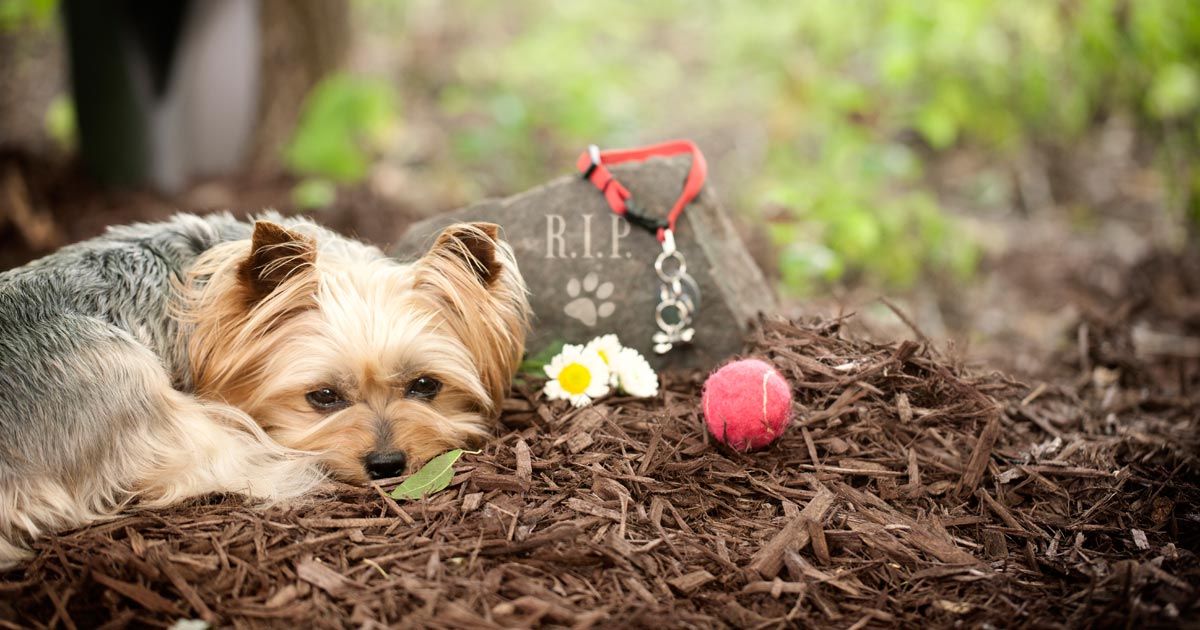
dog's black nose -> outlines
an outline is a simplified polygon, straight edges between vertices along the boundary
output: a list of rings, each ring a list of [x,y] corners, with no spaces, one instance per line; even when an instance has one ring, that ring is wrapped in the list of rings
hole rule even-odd
[[[369,476],[373,479],[379,479],[395,477],[403,474],[406,468],[407,460],[406,454],[402,451],[380,452],[369,453],[365,459],[365,466]]]

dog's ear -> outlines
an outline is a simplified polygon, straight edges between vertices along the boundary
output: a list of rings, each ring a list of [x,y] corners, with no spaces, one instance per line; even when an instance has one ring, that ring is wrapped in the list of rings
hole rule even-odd
[[[267,297],[287,279],[312,267],[316,261],[316,243],[310,238],[269,221],[257,221],[254,227],[249,254],[238,267],[239,280],[246,287],[251,302],[255,303]]]
[[[503,266],[497,252],[499,227],[494,223],[477,222],[451,225],[441,233],[427,256],[447,258],[467,267],[485,288],[493,285],[502,272]]]
[[[439,317],[466,345],[480,371],[480,377],[491,396],[485,407],[490,414],[498,416],[501,403],[521,358],[530,315],[525,286],[511,247],[500,238],[498,225],[488,223],[463,223],[450,226],[442,232],[431,249],[417,264],[416,289],[429,295],[441,313]]]

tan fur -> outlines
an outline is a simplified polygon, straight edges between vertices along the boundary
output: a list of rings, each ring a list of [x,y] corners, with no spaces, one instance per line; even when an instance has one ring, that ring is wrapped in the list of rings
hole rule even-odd
[[[248,413],[283,447],[317,453],[328,471],[344,481],[366,481],[363,459],[371,451],[402,450],[408,455],[410,469],[443,452],[487,436],[523,350],[528,313],[525,290],[507,244],[494,240],[495,225],[460,225],[449,227],[425,258],[410,264],[398,263],[365,246],[323,247],[321,239],[298,233],[283,249],[286,261],[263,260],[262,251],[241,240],[208,251],[191,272],[180,311],[190,337],[189,350],[196,392],[202,398],[224,402]],[[330,414],[312,409],[304,394],[325,387],[338,389],[353,405]],[[422,376],[437,378],[444,386],[434,400],[412,400],[403,395],[408,384]],[[289,269],[264,298],[259,277],[245,277],[248,255],[263,269]],[[479,275],[481,269],[497,269],[488,282]],[[493,260],[480,261],[476,256],[492,254]]]

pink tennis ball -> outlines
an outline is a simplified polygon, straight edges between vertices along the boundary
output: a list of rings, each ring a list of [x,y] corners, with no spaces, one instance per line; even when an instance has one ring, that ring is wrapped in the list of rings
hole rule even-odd
[[[766,447],[783,434],[791,420],[792,391],[788,382],[769,364],[757,359],[744,359],[727,364],[708,376],[703,389],[702,402],[705,421],[710,431],[716,439],[736,450],[745,452]]]

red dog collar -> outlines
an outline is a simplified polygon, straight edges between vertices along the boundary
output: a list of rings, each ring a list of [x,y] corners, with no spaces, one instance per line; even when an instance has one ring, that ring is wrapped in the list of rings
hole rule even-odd
[[[654,233],[661,243],[665,240],[667,230],[674,232],[676,222],[686,206],[699,192],[705,181],[707,170],[705,159],[697,146],[689,140],[675,140],[656,145],[632,149],[600,151],[596,145],[590,145],[577,161],[577,167],[584,179],[591,181],[604,195],[613,212],[624,217],[632,223]],[[648,216],[644,208],[631,198],[631,194],[611,173],[605,166],[631,161],[639,161],[654,157],[665,157],[689,152],[692,156],[692,163],[682,193],[675,203],[665,221]]]

